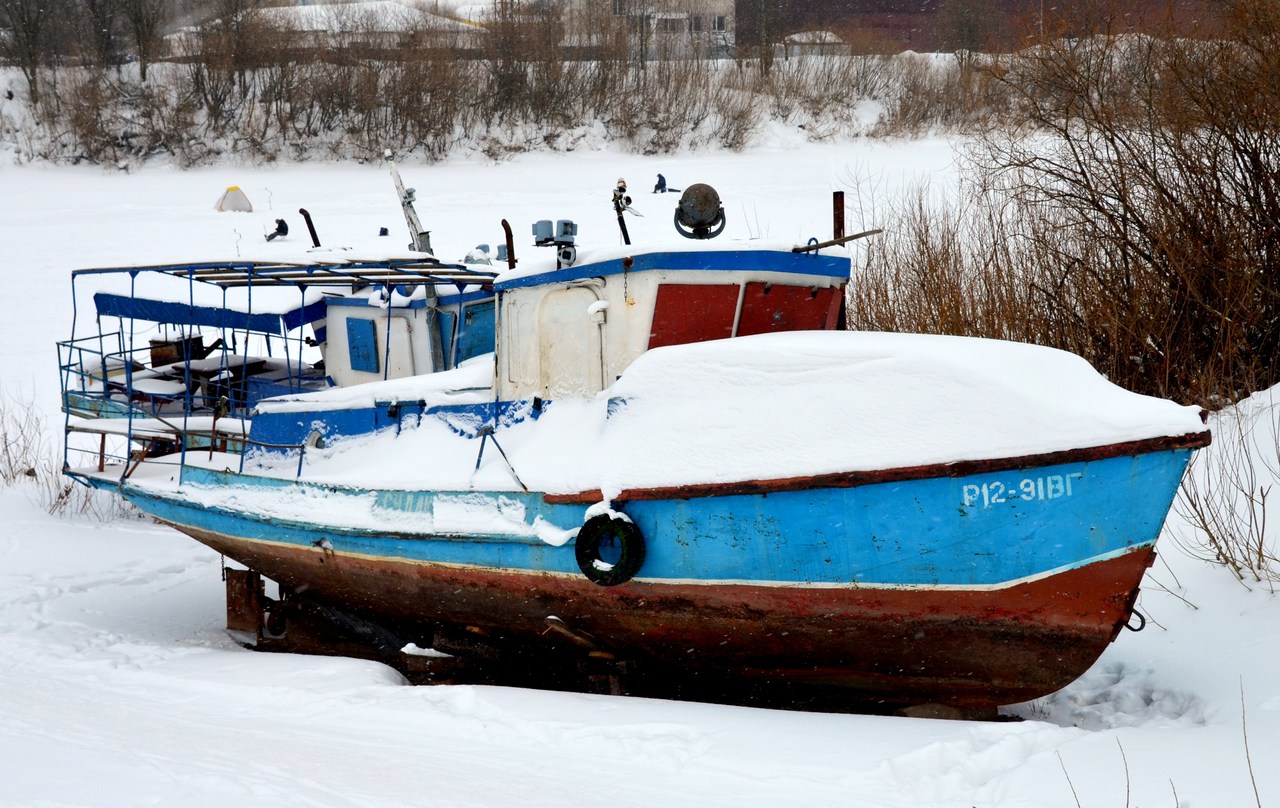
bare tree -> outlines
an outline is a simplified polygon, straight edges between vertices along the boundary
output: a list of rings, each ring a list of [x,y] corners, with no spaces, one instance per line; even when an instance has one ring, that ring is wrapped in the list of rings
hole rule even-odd
[[[788,0],[740,0],[736,5],[737,41],[740,48],[745,47],[753,49],[758,57],[761,71],[768,74],[772,66],[774,46],[782,40],[786,33],[784,22],[788,17],[791,4]]]
[[[1008,22],[994,0],[941,0],[938,6],[936,22],[937,30],[943,50],[956,53],[962,66],[967,66],[974,53],[998,49],[1001,35],[1008,26]]]
[[[982,71],[1001,97],[1003,120],[977,137],[965,180],[964,206],[954,211],[912,210],[873,253],[874,285],[864,277],[850,309],[859,327],[949,332],[1043,343],[1081,354],[1115,383],[1137,391],[1217,407],[1280,381],[1280,162],[1280,19],[1271,0],[1237,0],[1233,19],[1211,37],[1114,33],[1125,22],[1106,15],[1071,20],[1071,31],[1092,30],[1094,35],[1051,37]]]
[[[105,66],[118,62],[119,56],[120,21],[119,16],[119,0],[73,0],[76,27],[82,49],[90,56],[96,65]]]
[[[8,37],[0,37],[0,55],[18,66],[27,82],[29,97],[33,105],[38,105],[40,101],[39,72],[50,52],[51,27],[57,10],[51,0],[0,0],[0,26],[9,30]]]
[[[126,25],[129,31],[139,64],[141,81],[146,83],[148,67],[160,54],[162,40],[161,32],[172,11],[170,0],[119,0]]]

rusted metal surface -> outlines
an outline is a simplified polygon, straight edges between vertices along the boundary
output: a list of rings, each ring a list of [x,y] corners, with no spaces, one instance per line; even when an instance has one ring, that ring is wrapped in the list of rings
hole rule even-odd
[[[1101,446],[1014,457],[932,464],[862,472],[847,472],[799,477],[663,487],[627,489],[610,499],[615,503],[639,500],[675,500],[717,496],[754,495],[825,488],[839,488],[945,477],[962,477],[977,474],[1099,460],[1176,449],[1198,448],[1209,445],[1212,436],[1209,431],[1111,444]],[[545,500],[552,503],[591,504],[603,500],[599,489],[563,494],[546,494]]]
[[[833,234],[832,239],[838,241],[845,236],[845,195],[843,191],[833,191]]]
[[[264,608],[264,586],[259,574],[251,570],[223,569],[226,593],[227,626],[229,630],[249,633],[256,636],[262,627]]]
[[[290,588],[305,588],[309,596],[382,623],[409,637],[428,637],[440,625],[469,626],[528,643],[563,643],[566,653],[582,654],[580,646],[546,631],[551,615],[616,658],[651,662],[682,675],[771,682],[848,692],[851,698],[903,705],[939,702],[956,706],[979,707],[1024,701],[1051,693],[1078,677],[1096,660],[1128,617],[1134,593],[1155,552],[1147,548],[1056,575],[997,589],[786,587],[649,583],[639,579],[617,587],[597,587],[581,577],[507,572],[349,556],[287,546],[231,539],[192,528],[180,528],[196,539]]]
[[[803,245],[799,245],[792,248],[792,253],[804,253],[814,251],[828,247],[839,245],[870,236],[879,234],[884,231],[881,229],[872,229],[854,234],[839,237],[829,240],[821,242],[813,242]]]

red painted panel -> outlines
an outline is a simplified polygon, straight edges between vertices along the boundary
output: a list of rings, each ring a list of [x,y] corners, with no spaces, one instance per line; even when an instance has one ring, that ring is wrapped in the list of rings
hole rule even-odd
[[[719,339],[731,337],[738,302],[739,285],[661,284],[658,289],[649,344],[649,348]]]
[[[757,282],[747,284],[738,330],[738,336],[784,331],[833,329],[836,324],[842,291],[839,287],[818,288],[806,286],[792,286]]]

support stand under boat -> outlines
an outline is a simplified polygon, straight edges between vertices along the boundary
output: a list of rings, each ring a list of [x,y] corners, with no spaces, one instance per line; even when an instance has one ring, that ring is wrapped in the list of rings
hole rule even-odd
[[[268,597],[263,577],[255,570],[224,568],[228,633],[239,645],[255,651],[349,657],[377,661],[395,668],[413,684],[493,684],[618,695],[626,694],[632,664],[616,656],[597,639],[551,615],[539,639],[500,636],[478,626],[423,623],[414,630],[404,630],[371,621],[348,610],[282,589],[278,598]]]
[[[394,631],[338,608],[292,594],[282,587],[279,599],[266,596],[264,580],[255,570],[223,568],[223,575],[226,587],[227,631],[242,646],[258,650],[331,655],[335,654],[386,661],[398,655],[407,642]]]

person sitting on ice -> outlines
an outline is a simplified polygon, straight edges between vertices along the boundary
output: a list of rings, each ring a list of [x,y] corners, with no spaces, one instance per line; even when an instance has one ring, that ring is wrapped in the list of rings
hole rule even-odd
[[[667,183],[665,178],[660,172],[657,176],[657,182],[654,188],[654,193],[667,193]]]
[[[276,219],[276,229],[271,233],[266,235],[266,241],[270,242],[276,238],[280,237],[287,236],[289,229],[287,223],[282,219]]]

